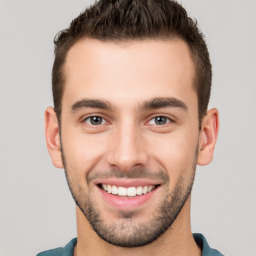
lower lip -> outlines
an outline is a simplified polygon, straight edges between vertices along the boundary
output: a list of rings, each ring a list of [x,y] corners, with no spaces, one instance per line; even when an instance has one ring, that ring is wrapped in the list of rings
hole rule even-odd
[[[98,188],[102,194],[104,199],[111,205],[121,210],[132,210],[132,209],[143,205],[151,199],[154,194],[158,189],[158,187],[156,187],[150,192],[146,194],[133,197],[121,197],[117,195],[114,195],[107,192],[100,188]]]

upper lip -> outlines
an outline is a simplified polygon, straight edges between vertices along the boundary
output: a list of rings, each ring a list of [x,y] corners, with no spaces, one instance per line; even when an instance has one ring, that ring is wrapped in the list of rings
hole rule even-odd
[[[114,186],[114,185],[118,187],[134,187],[143,186],[147,186],[154,185],[152,186],[161,185],[161,183],[162,182],[149,180],[141,179],[142,180],[138,179],[105,179],[103,180],[98,180],[93,184],[98,185],[105,184]]]

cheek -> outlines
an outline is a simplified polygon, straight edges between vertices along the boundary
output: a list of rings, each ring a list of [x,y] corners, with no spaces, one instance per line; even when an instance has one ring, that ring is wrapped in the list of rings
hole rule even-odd
[[[79,133],[69,133],[67,129],[66,131],[62,133],[62,143],[65,160],[67,174],[73,191],[77,196],[82,194],[87,193],[91,186],[87,182],[87,176],[90,171],[97,166],[98,166],[101,159],[100,147],[98,142],[95,138],[89,137],[89,138],[83,134]]]
[[[176,183],[176,182],[180,176],[186,177],[187,172],[191,172],[193,166],[195,161],[196,150],[198,138],[197,133],[189,132],[174,132],[162,137],[162,138],[159,137],[151,142],[151,143],[155,145],[150,147],[154,150],[151,153],[153,158],[165,169],[168,174],[170,178],[170,183]]]
[[[74,170],[82,175],[84,175],[94,167],[98,163],[102,160],[104,152],[105,138],[99,135],[95,136],[96,135],[86,135],[85,133],[81,132],[79,128],[75,129],[67,128],[62,131],[62,144],[66,162],[68,169]]]

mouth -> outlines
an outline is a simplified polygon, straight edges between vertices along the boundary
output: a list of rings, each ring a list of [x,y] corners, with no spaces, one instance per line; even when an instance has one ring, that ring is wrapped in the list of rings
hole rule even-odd
[[[99,191],[102,196],[104,204],[108,207],[118,210],[128,211],[141,209],[150,203],[156,200],[156,197],[154,196],[161,186],[161,184],[152,183],[143,181],[134,181],[128,182],[118,180],[120,181],[103,181],[99,183],[95,184]],[[153,201],[152,200],[152,198],[155,198]]]
[[[115,195],[121,197],[125,197],[132,198],[138,196],[144,195],[149,193],[158,187],[160,185],[154,185],[136,186],[138,187],[134,186],[126,187],[113,185],[109,184],[99,184],[98,186],[102,189],[109,194]]]

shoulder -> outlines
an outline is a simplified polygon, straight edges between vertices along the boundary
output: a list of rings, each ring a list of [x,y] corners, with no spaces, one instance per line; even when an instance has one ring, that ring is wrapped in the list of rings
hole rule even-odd
[[[198,246],[201,248],[202,252],[202,256],[225,256],[222,254],[217,250],[210,247],[206,239],[202,234],[196,233],[194,234],[193,235],[195,240]]]
[[[76,244],[77,242],[77,238],[73,238],[65,247],[60,247],[58,248],[45,251],[38,254],[36,255],[39,256],[73,256],[73,252]]]

